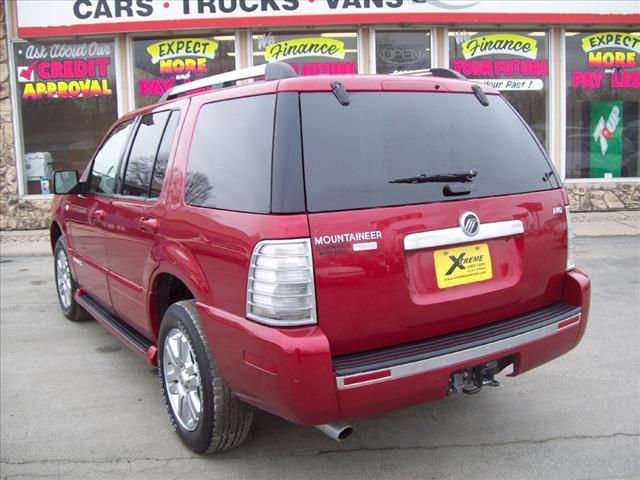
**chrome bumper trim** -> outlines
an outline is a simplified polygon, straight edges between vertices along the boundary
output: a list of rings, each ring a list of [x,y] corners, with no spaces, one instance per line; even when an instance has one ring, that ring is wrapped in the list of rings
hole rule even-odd
[[[518,347],[536,340],[548,337],[564,330],[578,326],[581,319],[580,313],[543,327],[511,337],[479,346],[419,361],[376,370],[338,377],[336,379],[338,389],[348,389],[385,381],[397,379],[430,371],[435,370]],[[358,377],[362,377],[364,381],[358,382]],[[376,376],[380,372],[386,374]],[[377,377],[370,379],[366,377]]]
[[[419,249],[473,242],[490,239],[516,235],[524,233],[524,226],[522,221],[518,220],[512,220],[490,223],[480,224],[479,230],[477,234],[471,237],[465,234],[460,227],[449,228],[445,229],[414,233],[407,235],[404,239],[404,249],[408,251]]]

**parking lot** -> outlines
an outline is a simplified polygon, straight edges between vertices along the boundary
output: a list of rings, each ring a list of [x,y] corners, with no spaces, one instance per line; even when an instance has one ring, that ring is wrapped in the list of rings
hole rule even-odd
[[[50,256],[1,257],[1,475],[3,479],[45,477],[74,478],[106,478],[327,479],[399,478],[404,479],[459,478],[552,478],[565,479],[640,478],[640,236],[578,238],[578,266],[590,274],[593,284],[590,324],[582,343],[568,355],[517,378],[500,378],[503,385],[472,396],[461,396],[353,422],[355,434],[346,442],[336,443],[314,429],[294,425],[265,413],[258,413],[252,438],[238,450],[212,457],[195,456],[184,448],[170,427],[161,398],[156,372],[95,322],[71,323],[58,310]]]

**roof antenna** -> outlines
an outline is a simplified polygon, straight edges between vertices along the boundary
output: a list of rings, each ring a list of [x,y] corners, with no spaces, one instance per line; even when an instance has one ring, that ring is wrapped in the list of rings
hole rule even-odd
[[[330,84],[334,94],[342,106],[347,106],[351,103],[347,92],[342,83],[338,81],[335,81]]]

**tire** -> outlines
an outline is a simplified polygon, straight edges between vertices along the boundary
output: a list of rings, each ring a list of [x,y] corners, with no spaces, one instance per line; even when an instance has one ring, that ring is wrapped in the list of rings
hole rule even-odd
[[[163,317],[159,335],[158,360],[158,373],[162,387],[163,399],[172,424],[183,443],[195,453],[204,454],[226,451],[237,447],[247,439],[253,420],[253,408],[239,400],[231,391],[221,376],[211,353],[196,310],[194,299],[175,303],[169,307]],[[180,404],[183,411],[179,414]]]
[[[54,274],[59,303],[63,313],[67,319],[76,322],[89,320],[91,317],[76,301],[74,296],[77,286],[69,262],[69,258],[66,249],[65,243],[61,235],[57,240],[54,252]]]

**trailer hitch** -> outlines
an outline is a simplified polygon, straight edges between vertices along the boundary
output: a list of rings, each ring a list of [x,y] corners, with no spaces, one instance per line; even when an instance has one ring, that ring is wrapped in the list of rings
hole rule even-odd
[[[512,362],[508,359],[496,360],[488,362],[458,371],[452,374],[449,380],[449,384],[448,395],[463,393],[468,394],[477,394],[484,386],[495,387],[500,386],[500,382],[495,379],[495,375],[501,371]]]

